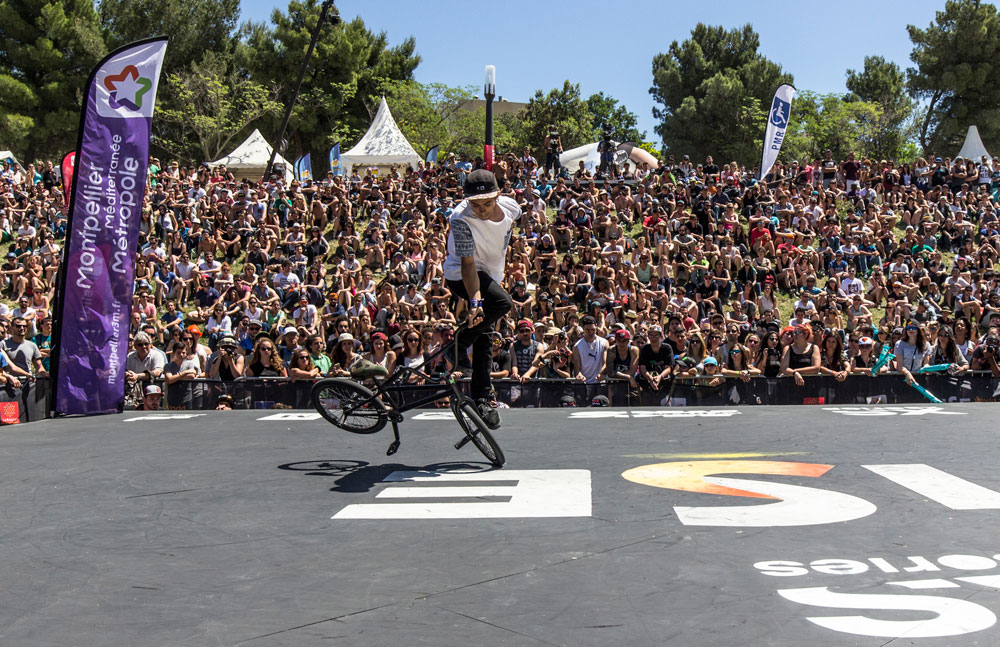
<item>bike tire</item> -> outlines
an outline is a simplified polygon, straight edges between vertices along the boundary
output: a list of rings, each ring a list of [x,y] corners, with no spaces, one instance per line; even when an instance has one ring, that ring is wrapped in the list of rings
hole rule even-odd
[[[494,467],[502,467],[506,461],[503,451],[497,443],[486,424],[482,421],[475,404],[471,399],[465,398],[452,410],[457,420],[469,439]]]
[[[363,434],[371,434],[380,431],[388,421],[388,414],[384,403],[379,399],[374,397],[374,393],[366,387],[347,378],[328,378],[315,383],[311,390],[311,400],[314,407],[322,417],[339,428],[352,433]],[[345,415],[343,411],[343,404],[356,405],[371,400],[363,408]]]

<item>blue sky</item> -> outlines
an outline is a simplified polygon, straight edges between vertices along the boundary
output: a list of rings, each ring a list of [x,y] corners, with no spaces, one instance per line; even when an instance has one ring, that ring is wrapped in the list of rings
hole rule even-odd
[[[655,142],[653,101],[647,90],[651,85],[651,60],[656,53],[666,52],[672,40],[684,41],[698,22],[734,28],[750,22],[760,36],[762,53],[794,75],[796,88],[824,93],[845,91],[845,71],[851,69],[862,70],[865,55],[880,55],[906,69],[912,47],[905,27],[910,24],[925,28],[945,2],[922,0],[886,0],[823,2],[678,2],[662,1],[596,2],[592,0],[557,2],[511,0],[501,3],[443,0],[362,2],[358,0],[338,0],[336,5],[346,21],[360,15],[371,31],[385,31],[393,45],[412,35],[423,60],[414,73],[417,81],[482,87],[484,65],[493,64],[497,66],[497,93],[513,101],[527,101],[539,88],[547,92],[567,80],[580,84],[583,97],[601,91],[619,100],[639,117],[640,128]],[[242,19],[267,20],[274,7],[287,8],[287,0],[242,0]]]

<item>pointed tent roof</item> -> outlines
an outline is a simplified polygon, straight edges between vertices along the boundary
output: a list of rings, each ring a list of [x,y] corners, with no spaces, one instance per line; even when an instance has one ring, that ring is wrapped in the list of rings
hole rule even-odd
[[[0,161],[13,160],[14,162],[19,164],[19,162],[12,152],[8,150],[0,150]]]
[[[973,125],[969,127],[963,146],[956,157],[960,157],[964,159],[969,159],[979,163],[982,156],[986,156],[989,160],[993,158],[987,151],[978,132],[977,126]]]
[[[417,154],[399,129],[390,111],[384,96],[377,112],[367,132],[352,149],[341,155],[341,161],[345,173],[349,174],[353,165],[375,165],[408,164],[413,168],[424,159]]]
[[[245,174],[261,176],[265,170],[272,151],[271,147],[257,128],[247,139],[228,155],[213,162],[207,162],[211,166],[224,165],[235,174],[240,175],[239,170]],[[285,182],[289,183],[295,177],[290,164],[280,154],[275,156],[275,163],[283,163],[285,170]]]

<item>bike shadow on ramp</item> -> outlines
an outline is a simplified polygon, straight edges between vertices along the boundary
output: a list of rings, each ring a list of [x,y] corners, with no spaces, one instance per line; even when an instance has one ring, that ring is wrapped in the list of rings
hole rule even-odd
[[[374,465],[365,461],[334,459],[322,459],[293,462],[279,465],[278,469],[303,472],[309,476],[320,476],[337,478],[330,490],[334,492],[355,493],[368,492],[375,485],[383,482],[391,473],[399,471],[411,472],[415,471],[437,473],[469,473],[486,472],[494,470],[493,466],[485,462],[460,461],[436,463],[422,466],[416,466],[397,463],[390,463]]]

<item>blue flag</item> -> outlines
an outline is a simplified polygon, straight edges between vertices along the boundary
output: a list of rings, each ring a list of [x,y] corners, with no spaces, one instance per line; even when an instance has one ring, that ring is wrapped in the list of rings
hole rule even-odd
[[[439,145],[437,145],[429,150],[425,158],[425,162],[436,165],[438,160]]]
[[[329,164],[331,172],[336,176],[342,174],[342,170],[340,162],[340,146],[339,142],[330,149],[329,158]]]
[[[295,161],[295,175],[298,180],[303,182],[312,180],[311,161],[311,155],[308,153]]]

